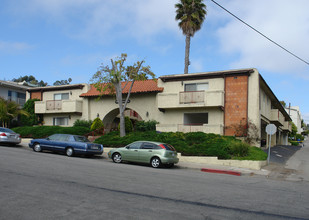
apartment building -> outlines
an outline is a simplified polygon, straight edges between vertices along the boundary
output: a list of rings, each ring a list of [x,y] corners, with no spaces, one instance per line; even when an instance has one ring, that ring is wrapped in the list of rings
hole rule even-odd
[[[262,77],[256,69],[242,69],[238,70],[221,71],[202,73],[161,76],[157,85],[164,88],[163,92],[157,95],[158,105],[158,109],[162,112],[159,118],[160,123],[156,128],[161,131],[179,131],[183,132],[198,131],[202,131],[208,133],[214,133],[224,135],[236,135],[235,126],[248,121],[258,129],[258,139],[265,143],[268,139],[265,129],[267,125],[271,123],[277,125],[277,133],[272,136],[272,145],[288,143],[288,134],[291,129],[289,122],[291,119],[275,95]]]
[[[192,132],[199,131],[224,135],[236,135],[235,126],[249,123],[256,127],[258,140],[267,140],[266,126],[271,123],[277,125],[277,133],[272,136],[272,145],[281,144],[287,144],[288,134],[292,127],[288,124],[291,119],[263,78],[256,69],[234,70],[162,76],[155,80],[138,81],[134,83],[131,93],[130,102],[127,106],[128,112],[133,112],[134,117],[144,121],[153,120],[158,120],[157,131],[168,132]],[[93,120],[97,117],[101,118],[106,128],[110,130],[115,120],[119,114],[118,105],[115,101],[115,96],[107,93],[100,94],[93,85],[83,84],[74,85],[58,86],[28,89],[28,98],[39,98],[41,101],[35,103],[35,112],[43,118],[46,125],[58,125],[71,126],[76,119]],[[127,89],[123,91],[124,96],[128,93]]]
[[[26,98],[26,91],[29,87],[23,83],[19,83],[10,81],[4,81],[0,80],[0,97],[4,98],[6,100],[13,101],[20,105],[21,107],[25,104]]]
[[[302,118],[299,106],[291,106],[287,108],[286,109],[286,110],[290,116],[293,122],[297,128],[297,133],[300,134],[303,132],[302,123]]]
[[[90,89],[90,85],[86,84],[75,84],[73,85],[51,86],[31,88],[27,89],[27,99],[39,99],[40,101],[35,102],[35,112],[38,116],[43,125],[48,125],[72,126],[77,119],[88,118],[89,106],[87,100],[79,97],[80,94],[86,92]]]

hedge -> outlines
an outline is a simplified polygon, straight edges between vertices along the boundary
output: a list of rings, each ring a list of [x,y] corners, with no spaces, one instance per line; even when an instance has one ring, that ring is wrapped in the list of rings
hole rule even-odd
[[[263,160],[267,158],[267,154],[258,148],[255,149],[247,144],[240,141],[233,137],[228,136],[224,136],[213,134],[209,134],[201,132],[182,133],[180,132],[172,133],[174,132],[165,132],[159,133],[155,131],[147,131],[143,132],[135,132],[127,134],[125,137],[120,137],[118,132],[112,132],[105,135],[95,140],[95,143],[99,143],[104,145],[106,147],[113,147],[111,148],[127,146],[126,145],[135,141],[145,140],[146,141],[155,141],[167,143],[172,144],[175,148],[177,152],[181,153],[185,156],[216,156],[220,159],[227,159],[242,158],[246,157],[251,159],[249,160]],[[259,154],[257,158],[251,154],[256,154],[258,152]]]
[[[20,134],[22,138],[45,138],[53,134],[59,133],[66,134],[84,135],[90,131],[90,129],[86,127],[69,127],[51,126],[23,126],[25,127],[20,127],[12,128],[13,131]]]

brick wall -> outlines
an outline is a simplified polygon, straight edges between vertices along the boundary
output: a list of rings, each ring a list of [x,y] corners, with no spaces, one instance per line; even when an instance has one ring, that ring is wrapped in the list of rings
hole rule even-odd
[[[239,121],[247,122],[248,112],[248,76],[230,76],[225,78],[225,110],[224,114],[225,128],[225,135],[235,135],[235,129],[230,126],[241,123]]]
[[[31,92],[31,99],[37,99],[42,100],[42,93],[40,92]]]

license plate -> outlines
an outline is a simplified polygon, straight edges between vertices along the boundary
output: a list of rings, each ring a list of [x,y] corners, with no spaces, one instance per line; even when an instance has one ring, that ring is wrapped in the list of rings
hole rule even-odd
[[[91,149],[96,150],[99,148],[96,146],[91,146]]]

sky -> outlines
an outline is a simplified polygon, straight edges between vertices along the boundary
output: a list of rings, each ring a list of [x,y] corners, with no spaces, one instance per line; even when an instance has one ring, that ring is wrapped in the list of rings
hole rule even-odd
[[[11,80],[20,76],[31,75],[52,85],[56,81],[72,78],[71,84],[80,83],[89,83],[91,78],[102,65],[110,65],[110,59],[117,57],[124,53],[128,54],[127,65],[132,64],[137,61],[145,60],[145,64],[150,66],[156,77],[174,74],[182,74],[184,69],[185,37],[182,33],[175,18],[175,8],[176,0],[45,0],[0,0],[0,80]],[[309,76],[309,65],[297,59],[252,30],[223,10],[210,0],[203,0],[207,7],[207,15],[202,27],[191,40],[189,73],[248,68],[257,68],[279,100],[283,100],[292,106],[299,106],[304,121],[309,124],[309,102],[308,98]],[[309,0],[217,0],[215,1],[277,43],[309,63],[309,24]]]

